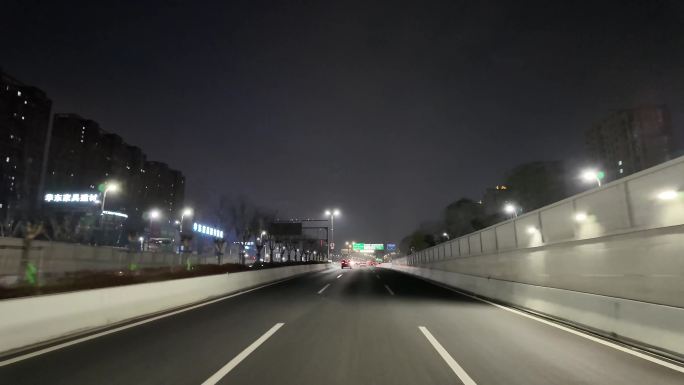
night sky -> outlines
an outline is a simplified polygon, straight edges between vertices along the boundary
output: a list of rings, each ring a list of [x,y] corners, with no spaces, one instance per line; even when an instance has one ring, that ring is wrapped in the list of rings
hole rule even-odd
[[[4,0],[0,12],[0,67],[21,80],[45,90],[54,102],[53,112],[74,112],[99,122],[101,126],[143,149],[151,160],[161,160],[186,174],[188,201],[206,214],[221,194],[246,194],[256,202],[277,209],[280,217],[317,217],[326,208],[338,207],[343,215],[336,222],[336,240],[398,241],[421,221],[438,216],[444,206],[462,196],[479,199],[485,187],[499,183],[506,170],[524,161],[560,159],[583,163],[583,130],[612,110],[647,103],[666,103],[670,107],[680,146],[684,121],[684,1],[384,1],[202,1],[127,2]]]

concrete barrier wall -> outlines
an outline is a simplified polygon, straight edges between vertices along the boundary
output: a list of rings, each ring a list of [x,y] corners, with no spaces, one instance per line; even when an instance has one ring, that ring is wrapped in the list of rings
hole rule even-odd
[[[429,268],[408,266],[397,260],[390,268],[418,276],[482,296],[513,305],[575,324],[607,336],[663,352],[677,358],[684,358],[684,309],[680,308],[573,291],[480,277]]]
[[[663,228],[637,231],[593,239],[566,242],[532,248],[516,249],[434,261],[419,265],[435,269],[482,277],[629,299],[684,308],[684,226],[672,226]]]
[[[646,345],[684,355],[684,164],[684,156],[668,162],[509,220],[394,261],[395,267],[484,296],[509,303]]]
[[[671,161],[499,224],[408,256],[406,264],[495,279],[635,300],[684,308],[684,156]],[[672,193],[663,197],[664,192]]]
[[[124,286],[67,293],[6,300],[0,301],[0,353],[89,330],[113,325],[128,320],[194,303],[214,297],[221,296],[301,274],[327,269],[329,265],[318,264],[285,267],[193,278]]]
[[[594,239],[629,232],[684,225],[684,156],[588,191],[479,231],[421,251],[409,256],[408,263],[415,266],[422,264],[448,259],[469,257],[503,251],[525,249],[568,242]]]
[[[183,263],[182,257],[188,258],[191,264],[202,264],[217,263],[217,258],[213,255],[203,255],[187,254],[183,256],[176,253],[166,252],[130,252],[121,248],[92,246],[69,243],[42,241],[32,241],[29,259],[37,268],[40,276],[46,274],[57,275],[69,272],[88,270],[96,271],[119,270],[126,270],[132,262],[139,268],[179,266]],[[0,277],[16,277],[19,272],[19,267],[23,245],[21,238],[0,238]],[[222,263],[238,263],[238,250],[233,248],[227,251],[222,259]]]

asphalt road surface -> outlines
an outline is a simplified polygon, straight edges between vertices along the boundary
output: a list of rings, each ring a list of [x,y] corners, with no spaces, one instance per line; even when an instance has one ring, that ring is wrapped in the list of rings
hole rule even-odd
[[[542,322],[468,297],[399,272],[380,268],[362,268],[351,270],[334,269],[298,277],[203,306],[12,363],[0,362],[0,384],[293,384],[408,384],[684,384],[684,373]]]

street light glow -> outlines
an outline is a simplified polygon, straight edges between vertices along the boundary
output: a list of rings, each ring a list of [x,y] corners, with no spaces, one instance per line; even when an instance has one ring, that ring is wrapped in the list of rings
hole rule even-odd
[[[601,179],[603,179],[605,175],[604,172],[595,170],[596,169],[587,169],[583,171],[582,172],[580,176],[586,182],[596,182],[599,187],[601,186]]]
[[[660,200],[666,201],[673,200],[678,197],[677,196],[677,191],[673,190],[666,190],[659,193],[658,192],[657,198]]]
[[[584,170],[581,175],[582,179],[583,179],[588,182],[591,182],[595,180],[597,176],[597,172],[594,170]]]
[[[185,208],[182,213],[183,216],[189,216],[193,214],[193,210],[190,208]]]
[[[109,191],[114,192],[118,191],[119,187],[120,186],[116,183],[109,183],[106,188],[105,191]]]
[[[160,211],[156,209],[154,209],[149,212],[149,217],[154,220],[158,219],[161,215]]]
[[[509,203],[504,206],[504,210],[506,213],[513,214],[516,212],[516,209],[514,205]]]
[[[579,212],[575,214],[574,218],[577,222],[581,222],[586,221],[588,217],[586,213],[582,212]]]
[[[336,209],[332,210],[325,210],[325,215],[329,217],[332,216],[339,216],[340,214],[340,210]]]

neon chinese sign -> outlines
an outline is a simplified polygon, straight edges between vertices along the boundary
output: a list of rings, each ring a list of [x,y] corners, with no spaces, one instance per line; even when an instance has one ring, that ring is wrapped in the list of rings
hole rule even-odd
[[[47,193],[44,197],[44,202],[55,203],[99,203],[99,194],[87,193]]]

